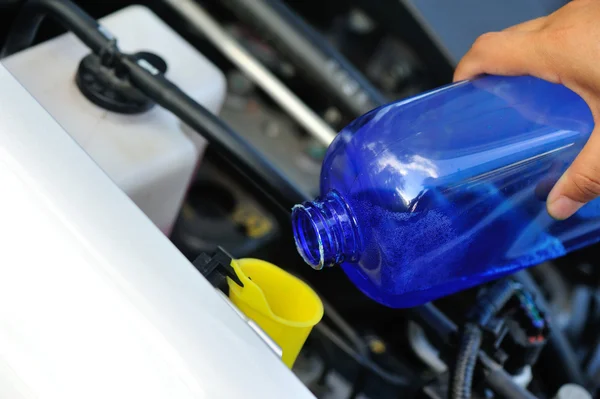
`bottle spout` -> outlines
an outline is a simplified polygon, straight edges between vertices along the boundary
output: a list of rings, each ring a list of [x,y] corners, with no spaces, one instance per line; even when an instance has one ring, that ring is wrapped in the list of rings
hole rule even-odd
[[[359,259],[362,243],[360,231],[355,217],[349,205],[337,191],[330,191],[324,197],[295,206],[292,211],[292,219],[293,229],[297,250],[307,264],[317,270],[347,262],[355,262]]]

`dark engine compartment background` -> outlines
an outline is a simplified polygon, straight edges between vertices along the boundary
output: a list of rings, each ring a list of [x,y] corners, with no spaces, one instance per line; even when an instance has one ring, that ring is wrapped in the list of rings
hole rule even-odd
[[[191,260],[201,252],[211,251],[223,244],[234,256],[255,256],[278,264],[309,282],[317,291],[352,327],[369,346],[373,358],[384,370],[391,370],[413,382],[410,389],[399,393],[397,387],[364,370],[348,359],[338,347],[321,339],[311,338],[307,344],[305,362],[298,365],[298,375],[306,378],[316,394],[327,398],[327,385],[324,376],[310,377],[312,353],[327,354],[319,367],[333,371],[348,381],[354,381],[369,398],[410,397],[443,397],[447,376],[434,373],[416,356],[408,338],[411,312],[388,309],[369,300],[350,283],[339,268],[317,273],[303,264],[294,247],[288,213],[280,210],[223,162],[210,148],[185,204],[193,216],[181,217],[171,239]],[[478,35],[490,30],[497,30],[550,12],[565,4],[566,0],[516,0],[497,2],[470,0],[435,2],[424,0],[323,0],[319,2],[288,0],[287,4],[328,40],[329,44],[340,52],[390,100],[401,98],[450,82],[455,65]],[[231,104],[241,98],[254,104],[252,112],[227,105],[221,116],[237,130],[246,129],[248,138],[278,165],[292,175],[292,179],[316,194],[318,190],[318,168],[324,149],[310,140],[300,127],[251,82],[242,75],[209,42],[197,36],[159,0],[142,2],[152,9],[217,65],[227,73]],[[598,264],[598,246],[594,246],[533,269],[532,273],[550,302],[554,318],[561,327],[579,362],[589,368],[591,363],[600,361],[600,268]],[[217,0],[200,2],[259,59],[332,126],[339,129],[355,117],[330,96],[322,95],[318,85],[302,76],[291,62]],[[563,368],[569,365],[553,365],[554,354],[545,350],[533,373],[532,389],[540,396],[554,391],[565,381]],[[466,311],[474,301],[478,290],[470,290],[439,301],[435,304],[460,326]],[[270,226],[258,235],[251,235],[246,221],[233,218],[239,203],[251,203],[263,222]],[[79,5],[94,17],[99,18],[136,2],[111,0],[107,1],[78,1]],[[2,1],[0,5],[0,40],[4,40],[17,11],[19,1]],[[55,23],[45,21],[36,40],[41,41],[63,32]],[[296,149],[294,154],[277,153],[282,146]],[[300,159],[302,164],[292,163],[291,159]]]

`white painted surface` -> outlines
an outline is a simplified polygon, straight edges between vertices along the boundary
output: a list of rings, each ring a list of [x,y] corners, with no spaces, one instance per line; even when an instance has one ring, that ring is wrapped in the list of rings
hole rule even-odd
[[[0,397],[56,399],[133,399],[241,398],[280,399],[311,398],[310,393],[236,314],[153,224],[13,78],[4,67],[0,68]]]

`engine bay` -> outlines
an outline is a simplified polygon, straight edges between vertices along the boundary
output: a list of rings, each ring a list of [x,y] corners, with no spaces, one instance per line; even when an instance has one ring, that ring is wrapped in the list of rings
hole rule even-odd
[[[414,308],[392,310],[369,299],[352,284],[339,267],[316,271],[306,266],[296,250],[289,213],[294,205],[319,194],[320,168],[331,139],[350,122],[373,108],[450,83],[455,65],[479,34],[551,12],[564,1],[512,1],[500,6],[486,2],[461,1],[451,5],[415,0],[325,0],[319,3],[293,0],[152,0],[140,5],[128,1],[78,2],[79,7],[111,32],[89,34],[79,23],[83,17],[60,0],[33,0],[31,10],[23,13],[23,1],[2,2],[0,41],[3,45],[2,63],[12,74],[168,238],[190,262],[223,249],[235,259],[256,258],[276,264],[312,287],[323,302],[324,318],[311,332],[291,371],[318,398],[591,398],[600,396],[600,273],[597,244],[520,272],[509,278],[472,288]],[[48,6],[47,18],[26,24],[27,13]],[[468,16],[464,7],[474,7]]]

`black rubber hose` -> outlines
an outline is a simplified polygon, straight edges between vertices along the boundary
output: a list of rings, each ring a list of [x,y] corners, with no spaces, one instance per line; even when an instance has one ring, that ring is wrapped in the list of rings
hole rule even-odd
[[[570,382],[582,386],[586,386],[586,382],[577,358],[568,340],[556,322],[551,317],[549,318],[550,334],[546,346],[542,352],[541,356],[546,358],[547,364],[552,364],[552,367],[547,368],[547,372],[552,372],[552,378],[549,378],[553,385],[559,387]],[[551,310],[536,282],[527,271],[521,271],[514,275],[514,279],[523,285],[524,288],[532,294],[541,310],[547,314],[551,314]]]
[[[113,39],[109,32],[103,29],[98,22],[68,0],[27,0],[21,7],[20,11],[15,20],[7,37],[2,51],[0,55],[3,58],[30,47],[33,43],[39,27],[45,16],[53,17],[57,21],[66,29],[72,32],[93,52],[97,54]]]
[[[514,382],[510,375],[505,372],[505,370],[491,359],[484,353],[480,351],[479,360],[484,366],[485,370],[485,380],[489,385],[494,387],[494,392],[502,398],[509,399],[536,399],[536,397],[528,391],[517,385]]]
[[[482,336],[481,328],[473,323],[466,323],[464,328],[459,345],[458,354],[452,377],[452,382],[450,390],[451,398],[456,399],[471,399],[472,382],[475,368],[481,344]]]
[[[340,108],[356,117],[361,115],[378,106],[385,104],[387,100],[343,55],[327,43],[327,39],[307,24],[292,10],[279,0],[221,0],[222,4],[226,5],[237,17],[257,30],[281,53],[299,69],[300,73],[331,97],[336,100]]]
[[[288,211],[296,204],[307,200],[310,196],[301,190],[287,178],[245,139],[234,131],[221,120],[199,104],[161,74],[154,74],[138,64],[136,60],[125,55],[121,61],[126,68],[133,85],[159,105],[171,112],[205,138],[217,152],[222,154],[230,161],[231,165],[274,200],[273,202],[280,205]]]
[[[586,327],[592,306],[593,294],[592,289],[583,285],[578,285],[574,287],[571,295],[567,295],[566,298],[570,298],[569,315],[568,322],[563,331],[566,337],[571,341],[568,342],[576,342],[580,338]]]
[[[413,308],[407,309],[411,319],[421,326],[428,335],[432,337],[435,342],[439,346],[444,346],[449,347],[455,342],[455,338],[458,333],[458,328],[455,323],[451,320],[432,303],[426,303],[426,304]]]

